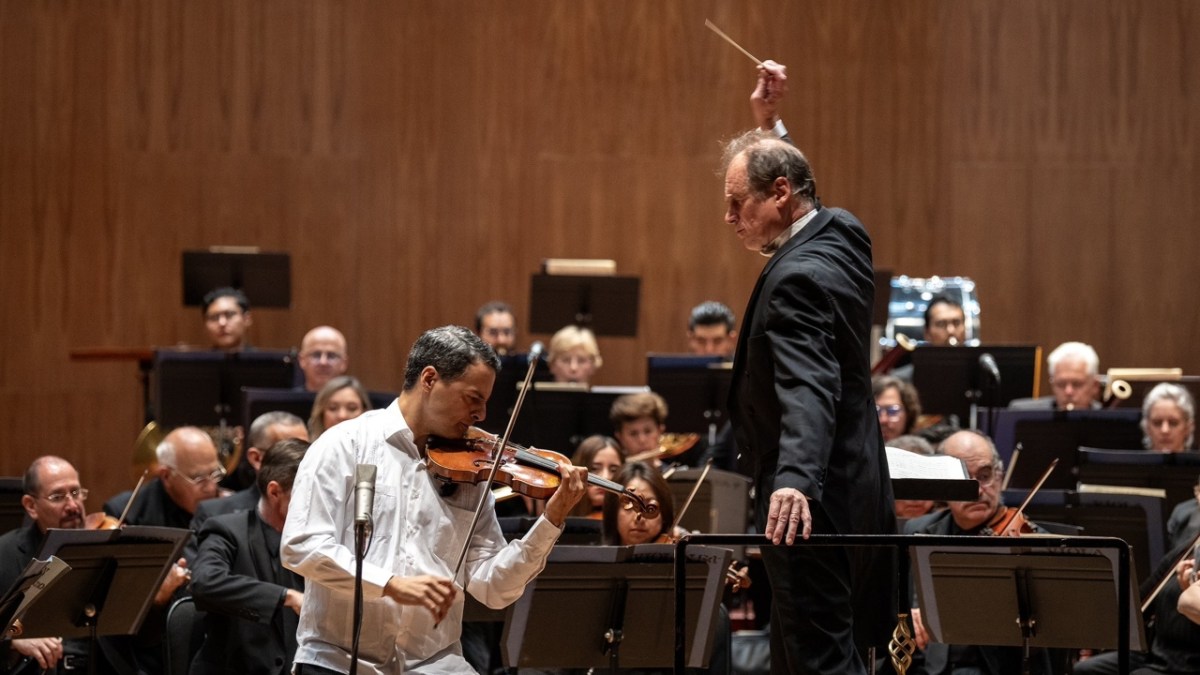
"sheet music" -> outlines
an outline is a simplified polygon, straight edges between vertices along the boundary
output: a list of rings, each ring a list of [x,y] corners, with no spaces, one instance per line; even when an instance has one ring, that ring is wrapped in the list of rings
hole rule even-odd
[[[923,455],[892,447],[886,447],[889,474],[892,479],[929,479],[962,480],[969,479],[965,464],[961,459],[947,455]]]
[[[16,637],[10,634],[13,624],[23,616],[26,610],[43,593],[72,568],[59,558],[52,556],[47,560],[32,560],[23,571],[15,584],[0,601],[0,617],[4,617],[4,629],[2,638]]]

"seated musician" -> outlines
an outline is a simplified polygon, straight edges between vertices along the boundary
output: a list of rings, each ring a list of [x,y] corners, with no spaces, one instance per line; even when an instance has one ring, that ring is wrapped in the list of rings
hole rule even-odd
[[[26,566],[38,553],[47,530],[51,528],[76,529],[85,528],[87,489],[82,487],[76,469],[64,458],[48,455],[35,458],[24,474],[21,504],[30,520],[27,524],[0,536],[0,594],[15,583]],[[62,670],[85,672],[88,668],[88,640],[39,637],[23,638],[12,639],[7,661],[0,663],[0,670],[6,673],[34,673],[58,667]],[[98,672],[116,672],[108,662],[107,655],[116,647],[114,642],[102,639],[97,659]]]
[[[590,475],[612,481],[616,479],[625,461],[625,453],[615,439],[602,435],[595,435],[587,437],[580,443],[572,457],[572,464],[587,468]],[[606,491],[600,487],[588,485],[587,496],[578,503],[570,516],[601,519]]]
[[[989,438],[975,431],[960,431],[945,439],[938,452],[962,459],[966,463],[969,475],[979,483],[979,500],[971,502],[951,502],[948,509],[917,518],[906,523],[904,530],[908,534],[965,535],[986,535],[988,526],[995,527],[998,518],[1006,514],[1006,508],[1002,502],[1000,488],[1003,466],[993,443]],[[990,675],[1002,675],[1021,672],[1021,648],[940,644],[931,642],[921,618],[921,611],[915,607],[911,611],[915,638],[919,651],[909,672],[931,675],[968,673]],[[1044,651],[1037,651],[1030,663],[1034,673],[1051,673],[1049,657]],[[1031,524],[1032,531],[1042,531],[1036,526]]]
[[[1153,620],[1153,632],[1149,653],[1130,651],[1130,674],[1135,675],[1194,675],[1200,673],[1200,627],[1197,623],[1198,615],[1188,615],[1194,610],[1197,599],[1192,574],[1195,563],[1194,557],[1187,554],[1191,546],[1189,542],[1167,553],[1141,587],[1141,597],[1149,598],[1161,581],[1165,579],[1165,584],[1153,599],[1147,611],[1147,621]],[[1118,675],[1118,653],[1107,652],[1080,661],[1073,666],[1075,675]]]
[[[499,301],[492,301],[483,305],[477,310],[475,318],[475,333],[488,344],[492,347],[499,356],[504,356],[515,350],[516,336],[515,317],[511,307],[506,303]]]
[[[965,311],[960,301],[948,295],[939,293],[931,298],[925,309],[923,316],[923,343],[930,346],[960,346],[966,343],[966,326]],[[913,364],[906,364],[893,369],[890,374],[901,381],[911,382],[913,375]]]
[[[689,348],[693,354],[719,356],[727,360],[731,360],[737,343],[737,333],[734,312],[722,303],[714,301],[706,301],[693,308],[689,316],[687,333]]]
[[[894,499],[894,512],[900,525],[906,520],[913,519],[931,512],[936,508],[944,508],[945,504],[931,500]],[[935,454],[934,449],[930,443],[920,436],[910,435],[902,435],[887,442],[888,446],[927,456]]]
[[[273,411],[258,416],[251,424],[248,439],[249,446],[244,453],[245,468],[239,467],[244,473],[247,487],[227,497],[205,500],[198,504],[190,524],[192,532],[199,532],[206,520],[212,516],[239,511],[246,511],[255,508],[261,495],[255,478],[267,450],[280,440],[293,439],[307,440],[307,429],[299,417],[285,411]]]
[[[558,330],[552,337],[548,348],[547,363],[555,382],[589,385],[592,377],[603,363],[595,336],[590,329],[571,325]]]
[[[222,287],[213,290],[206,294],[202,302],[202,313],[207,333],[212,347],[225,352],[238,352],[249,348],[248,331],[252,324],[249,301],[246,295],[240,290],[229,287]]]
[[[341,375],[331,379],[318,393],[314,400],[308,424],[309,439],[314,441],[327,430],[340,422],[357,417],[363,413],[372,409],[372,405],[368,392],[358,379],[352,376]]]
[[[205,611],[205,638],[191,665],[191,675],[230,673],[277,675],[290,672],[296,647],[296,631],[303,598],[303,579],[282,567],[279,558],[280,533],[286,520],[295,473],[309,445],[307,441],[291,438],[273,444],[264,454],[256,479],[259,498],[251,510],[218,515],[206,521],[199,535],[199,552],[195,560],[191,589],[198,609]]]
[[[500,608],[516,600],[544,566],[546,557],[562,530],[567,514],[585,493],[586,469],[560,465],[561,484],[548,500],[545,511],[524,537],[506,544],[494,511],[485,508],[474,532],[469,531],[479,498],[490,494],[490,485],[449,482],[441,477],[426,445],[431,437],[458,439],[484,418],[500,360],[491,348],[467,328],[449,325],[424,332],[409,351],[401,394],[388,408],[370,412],[335,426],[312,444],[297,474],[281,545],[282,564],[305,578],[305,596],[299,622],[295,672],[299,675],[349,672],[353,644],[354,568],[354,477],[358,463],[378,467],[373,511],[374,539],[363,559],[364,617],[359,648],[360,672],[389,673],[470,672],[459,645],[464,589],[489,607]],[[464,543],[468,551],[458,579],[452,581]]]
[[[910,434],[921,413],[920,400],[915,388],[909,383],[894,376],[879,375],[872,377],[872,389],[880,424],[883,440],[887,443],[900,436]]]
[[[1144,435],[1144,445],[1150,450],[1166,453],[1188,452],[1194,450],[1195,412],[1194,400],[1188,390],[1179,385],[1165,382],[1157,385],[1148,392],[1143,402],[1141,424]]]
[[[1030,410],[1087,410],[1100,408],[1099,396],[1101,391],[1098,355],[1092,347],[1080,342],[1066,342],[1055,348],[1046,359],[1053,395],[1048,397],[1015,399],[1009,403],[1009,409]]]
[[[319,392],[332,377],[345,374],[348,368],[348,353],[346,337],[338,330],[330,326],[317,326],[306,333],[301,342],[299,352],[299,366],[304,375],[304,391]]]
[[[1180,503],[1175,506],[1168,520],[1167,526],[1168,540],[1169,545],[1173,547],[1193,540],[1200,535],[1200,479],[1193,487],[1194,498]]]
[[[660,395],[650,392],[642,392],[617,396],[610,409],[610,417],[613,427],[613,436],[620,444],[626,458],[639,456],[643,461],[658,460],[654,455],[661,447],[661,441],[668,412],[667,404]]]

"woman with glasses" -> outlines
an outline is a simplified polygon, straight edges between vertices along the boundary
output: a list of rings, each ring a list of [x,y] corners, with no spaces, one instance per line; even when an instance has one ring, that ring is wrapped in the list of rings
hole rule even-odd
[[[332,378],[318,393],[314,401],[308,424],[310,437],[313,442],[324,432],[340,422],[357,417],[372,408],[368,392],[357,378],[343,375]]]
[[[910,433],[921,413],[920,401],[916,390],[911,384],[892,376],[874,376],[872,380],[872,388],[878,414],[883,439],[886,443],[896,438]]]

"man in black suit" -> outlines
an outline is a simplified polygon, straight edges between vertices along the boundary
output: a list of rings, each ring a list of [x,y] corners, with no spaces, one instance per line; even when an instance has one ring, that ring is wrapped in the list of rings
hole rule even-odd
[[[198,609],[208,612],[205,618],[205,639],[191,665],[191,675],[212,675],[228,673],[281,674],[290,672],[295,651],[298,616],[303,600],[303,580],[282,567],[279,558],[280,533],[285,522],[296,470],[309,444],[306,440],[286,439],[272,446],[264,457],[257,476],[260,498],[255,509],[215,516],[206,522],[200,534],[200,548],[195,562],[191,590]]]
[[[870,240],[860,222],[846,210],[822,208],[816,198],[814,177],[804,154],[777,135],[757,129],[730,142],[725,151],[725,219],[746,248],[770,257],[749,300],[735,355],[729,406],[738,447],[754,464],[757,525],[771,542],[789,547],[763,547],[763,557],[773,590],[771,633],[772,672],[799,673],[866,673],[863,661],[855,647],[856,637],[863,646],[886,643],[895,582],[890,557],[859,549],[793,546],[796,535],[882,533],[894,532],[893,500],[870,382],[868,345],[874,288]],[[769,88],[772,72],[760,70],[759,90]],[[872,596],[865,593],[870,582],[878,583]]]

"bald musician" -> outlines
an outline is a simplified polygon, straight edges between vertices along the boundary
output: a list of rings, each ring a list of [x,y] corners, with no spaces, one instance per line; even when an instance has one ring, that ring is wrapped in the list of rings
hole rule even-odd
[[[447,326],[424,332],[409,351],[401,396],[387,408],[368,412],[329,429],[314,442],[299,469],[282,538],[281,561],[307,581],[299,623],[296,674],[349,672],[353,634],[351,622],[355,571],[354,538],[356,465],[365,464],[377,467],[373,515],[374,540],[363,561],[364,606],[358,672],[372,675],[433,672],[472,673],[459,644],[464,588],[488,607],[499,608],[514,602],[542,567],[572,507],[585,493],[586,469],[560,466],[562,485],[548,501],[545,512],[523,538],[505,544],[487,485],[447,483],[433,474],[424,449],[430,436],[459,438],[484,417],[500,361],[491,347],[465,327]],[[481,493],[489,501],[473,534],[467,532]],[[459,553],[469,536],[470,546],[461,577],[451,581]]]
[[[333,326],[316,326],[306,333],[301,342],[299,357],[299,365],[304,375],[304,390],[311,392],[319,392],[331,378],[347,373],[349,361],[347,343],[344,335]]]

